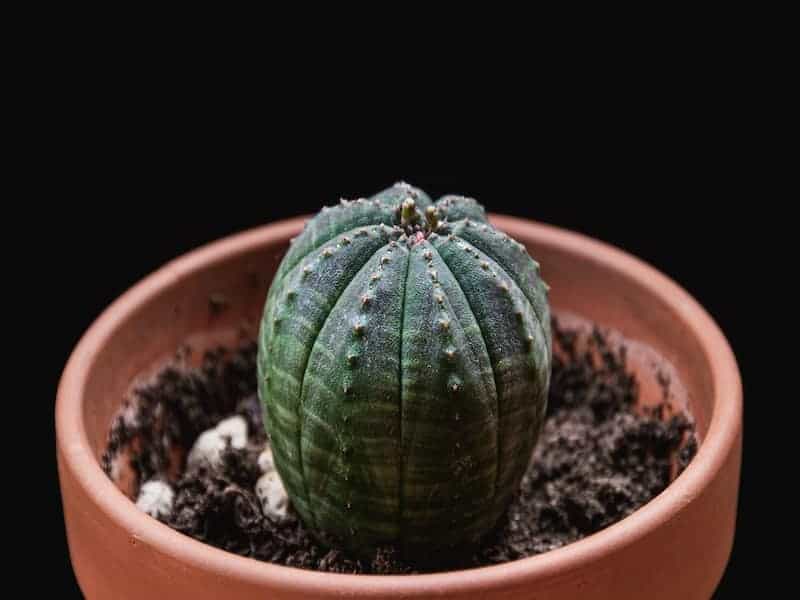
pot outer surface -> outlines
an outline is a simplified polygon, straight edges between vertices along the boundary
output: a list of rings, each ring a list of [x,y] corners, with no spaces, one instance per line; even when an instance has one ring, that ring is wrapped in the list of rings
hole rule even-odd
[[[511,217],[492,216],[496,226],[527,246],[551,287],[550,300],[556,314],[572,313],[616,330],[656,352],[671,365],[687,392],[683,398],[696,421],[702,444],[692,464],[661,495],[624,520],[588,538],[540,556],[468,571],[409,576],[367,576],[318,573],[268,564],[232,555],[181,535],[144,514],[104,475],[99,464],[111,422],[132,382],[170,357],[179,345],[191,339],[194,346],[234,340],[244,321],[255,334],[269,283],[292,237],[302,229],[302,218],[276,223],[211,244],[171,263],[126,293],[100,317],[80,342],[67,366],[59,390],[56,415],[58,463],[70,553],[79,584],[87,598],[131,598],[164,597],[200,600],[215,598],[429,598],[592,598],[709,599],[721,576],[732,546],[741,457],[741,384],[735,360],[725,339],[703,309],[678,286],[638,260],[608,246],[573,233]],[[653,353],[645,360],[631,357],[632,368],[645,379]],[[657,386],[642,385],[644,401],[657,401]],[[210,306],[210,298],[225,298],[224,311]]]

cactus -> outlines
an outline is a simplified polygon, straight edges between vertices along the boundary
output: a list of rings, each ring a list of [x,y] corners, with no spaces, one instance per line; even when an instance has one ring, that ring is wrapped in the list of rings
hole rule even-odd
[[[425,193],[406,184],[398,184],[374,196],[323,209],[291,244],[270,287],[259,332],[258,387],[276,465],[295,509],[307,526],[323,538],[333,537],[356,553],[367,553],[380,544],[392,543],[406,553],[472,545],[492,529],[507,507],[528,464],[544,418],[552,353],[547,287],[539,275],[539,267],[521,245],[488,224],[483,207],[471,199],[449,195],[434,203]]]

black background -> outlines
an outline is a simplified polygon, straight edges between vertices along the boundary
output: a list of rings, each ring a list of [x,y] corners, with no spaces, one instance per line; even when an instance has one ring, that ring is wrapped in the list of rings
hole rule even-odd
[[[743,265],[753,260],[744,242],[752,225],[736,199],[743,192],[729,172],[726,186],[720,186],[722,173],[707,173],[685,166],[648,167],[645,161],[637,165],[627,164],[577,171],[562,167],[536,175],[505,173],[488,175],[476,170],[461,176],[359,173],[331,176],[310,171],[301,176],[273,174],[261,180],[251,175],[247,164],[216,174],[191,169],[157,179],[134,168],[117,169],[85,190],[84,201],[57,202],[50,212],[53,250],[48,259],[48,287],[59,292],[58,319],[52,319],[52,393],[70,352],[88,326],[116,296],[169,259],[225,235],[293,215],[315,212],[321,205],[369,195],[402,179],[422,188],[435,198],[448,192],[474,196],[491,211],[513,214],[576,230],[618,246],[646,260],[685,287],[711,313],[729,339],[742,369],[746,402],[745,453],[736,542],[730,563],[715,599],[735,598],[755,557],[755,528],[747,518],[755,505],[752,480],[753,449],[749,442],[757,418],[747,399],[758,347],[753,338],[752,319],[746,318],[750,285],[742,281]],[[52,553],[51,575],[61,598],[80,597],[69,563],[54,460],[50,460],[52,520],[44,524],[50,533],[46,552]],[[52,425],[47,457],[54,457]]]

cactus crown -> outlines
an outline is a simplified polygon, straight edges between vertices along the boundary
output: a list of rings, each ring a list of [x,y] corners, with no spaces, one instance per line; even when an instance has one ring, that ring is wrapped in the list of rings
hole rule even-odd
[[[435,206],[426,206],[423,217],[418,209],[415,200],[409,197],[402,201],[398,209],[400,226],[409,238],[416,242],[426,238],[432,233],[436,232],[440,225],[439,216],[439,212]]]

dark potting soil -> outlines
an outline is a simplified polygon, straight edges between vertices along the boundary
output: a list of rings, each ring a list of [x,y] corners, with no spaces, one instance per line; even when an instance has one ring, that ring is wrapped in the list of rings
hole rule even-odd
[[[266,443],[256,391],[256,344],[249,342],[234,350],[219,349],[205,354],[200,367],[187,367],[188,348],[180,351],[176,361],[134,392],[131,405],[137,408],[133,415],[130,410],[116,419],[102,463],[110,477],[114,458],[124,450],[138,484],[153,478],[169,479],[175,493],[172,513],[161,520],[182,533],[231,552],[284,565],[334,572],[392,574],[474,567],[505,562],[545,552],[580,539],[622,519],[660,493],[694,456],[697,444],[693,423],[682,414],[668,416],[666,403],[643,413],[635,407],[638,392],[636,380],[626,369],[626,348],[613,349],[598,329],[588,333],[564,329],[554,320],[554,358],[548,415],[530,467],[505,517],[477,550],[434,563],[415,563],[388,547],[378,551],[371,560],[357,559],[338,549],[323,546],[314,539],[291,510],[287,518],[277,522],[264,515],[253,488],[261,474],[256,459]],[[247,448],[237,450],[229,447],[223,454],[223,467],[215,469],[205,466],[184,470],[185,454],[199,434],[233,413],[247,418],[250,436]],[[670,381],[660,379],[666,398]]]

